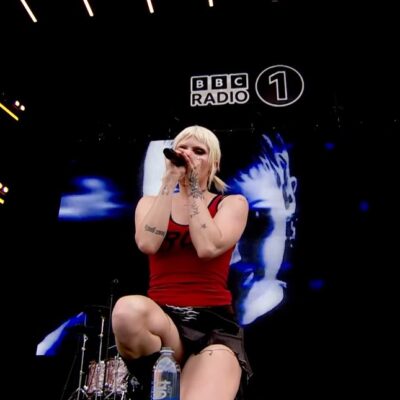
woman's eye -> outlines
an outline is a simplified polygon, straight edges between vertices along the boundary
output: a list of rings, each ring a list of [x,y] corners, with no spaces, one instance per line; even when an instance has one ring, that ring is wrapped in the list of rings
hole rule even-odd
[[[267,237],[273,229],[275,224],[271,216],[269,208],[260,208],[258,209],[253,209],[249,210],[248,220],[248,224],[245,233],[245,237],[249,238],[251,237],[259,239]]]

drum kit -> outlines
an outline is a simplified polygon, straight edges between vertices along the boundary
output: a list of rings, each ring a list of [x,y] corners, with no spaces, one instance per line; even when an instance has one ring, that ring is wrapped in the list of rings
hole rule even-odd
[[[76,327],[76,331],[82,334],[82,346],[80,349],[80,361],[78,387],[70,396],[67,400],[83,400],[87,399],[100,400],[104,400],[108,399],[113,400],[127,400],[128,378],[129,374],[126,365],[118,353],[113,357],[108,357],[109,350],[116,349],[116,345],[108,346],[109,333],[107,336],[106,356],[103,360],[103,343],[105,320],[106,319],[102,312],[109,308],[102,306],[87,306],[100,312],[100,331],[98,335],[99,339],[97,353],[98,355],[97,360],[91,360],[87,367],[87,372],[84,371],[87,348],[86,344],[89,338],[89,333],[93,331],[85,325]]]
[[[126,399],[127,394],[128,376],[128,371],[125,364],[121,358],[117,356],[104,361],[97,362],[92,360],[89,364],[88,372],[86,382],[83,388],[83,393],[85,393],[87,398],[121,399]]]

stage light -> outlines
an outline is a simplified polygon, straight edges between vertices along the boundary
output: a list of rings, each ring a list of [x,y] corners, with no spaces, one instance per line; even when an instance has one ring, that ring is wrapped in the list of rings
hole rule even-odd
[[[151,0],[147,0],[147,4],[150,12],[152,14],[154,13],[154,9],[152,3],[152,1]]]
[[[14,95],[9,95],[2,91],[1,93],[0,91],[0,108],[16,121],[19,121],[22,115],[22,114],[26,109],[25,105],[18,99],[16,99]]]
[[[14,119],[17,121],[19,121],[19,117],[15,114],[8,108],[3,104],[0,101],[0,108],[2,109],[9,115]]]
[[[90,17],[93,17],[94,15],[93,11],[90,5],[88,0],[83,0],[83,2],[85,6]]]
[[[14,108],[18,111],[25,111],[26,108],[25,107],[19,100],[16,100],[13,105]]]
[[[35,24],[37,21],[37,19],[27,3],[26,0],[20,0],[25,9],[32,20]]]
[[[213,0],[208,0],[209,7],[213,7],[214,5]]]
[[[0,205],[1,205],[5,204],[5,198],[8,192],[9,192],[9,188],[6,186],[4,186],[0,181]]]

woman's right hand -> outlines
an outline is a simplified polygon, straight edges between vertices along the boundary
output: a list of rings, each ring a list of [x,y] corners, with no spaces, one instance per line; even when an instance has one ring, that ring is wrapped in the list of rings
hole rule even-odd
[[[179,166],[179,167],[173,164],[170,160],[166,159],[165,158],[166,164],[165,175],[163,176],[169,180],[170,179],[176,182],[176,183],[183,178],[186,174],[186,167],[184,166]]]

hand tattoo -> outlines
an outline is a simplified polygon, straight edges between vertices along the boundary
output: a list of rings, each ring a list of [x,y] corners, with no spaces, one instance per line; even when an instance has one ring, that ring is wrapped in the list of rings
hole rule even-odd
[[[162,236],[164,237],[166,233],[167,232],[156,229],[156,227],[150,227],[150,226],[146,224],[144,228],[146,232],[147,231],[153,233],[156,235]]]

